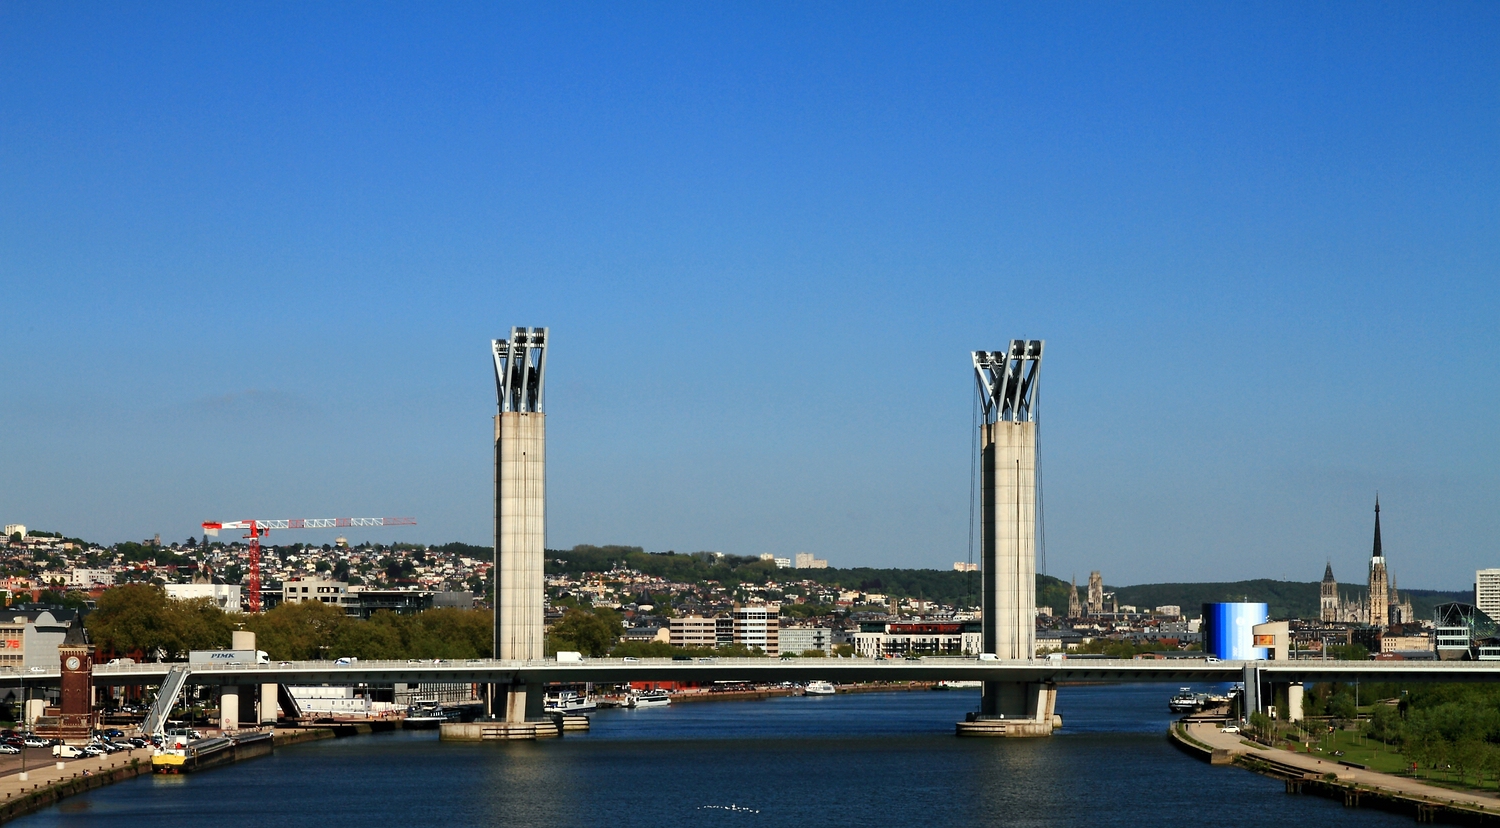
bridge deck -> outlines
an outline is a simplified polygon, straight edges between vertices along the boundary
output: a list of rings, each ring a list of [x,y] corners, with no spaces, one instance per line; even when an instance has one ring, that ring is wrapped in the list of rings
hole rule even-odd
[[[905,660],[883,660],[859,658],[714,658],[685,661],[669,659],[590,659],[582,662],[477,660],[441,661],[362,661],[342,666],[330,661],[282,662],[266,665],[194,665],[188,681],[195,684],[445,683],[450,682],[489,683],[671,681],[695,682],[736,681],[765,682],[824,680],[839,682],[946,680],[1093,682],[1226,682],[1242,680],[1247,663],[1259,668],[1263,682],[1370,681],[1461,682],[1500,680],[1500,662],[1300,661],[1237,662],[1200,659],[1082,659],[1014,661],[981,661],[971,658],[930,657]],[[98,665],[93,672],[96,685],[159,685],[172,664]],[[27,673],[27,684],[58,684],[58,673]],[[0,674],[0,686],[12,681]]]

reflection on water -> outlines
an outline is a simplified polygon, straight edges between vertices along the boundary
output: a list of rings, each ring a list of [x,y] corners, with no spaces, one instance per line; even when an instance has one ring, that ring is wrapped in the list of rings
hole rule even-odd
[[[398,733],[298,745],[246,763],[178,778],[150,777],[116,785],[13,823],[17,826],[152,826],[212,821],[217,828],[420,825],[495,826],[795,826],[799,828],[854,825],[1031,826],[1256,826],[1295,821],[1331,826],[1407,825],[1410,819],[1284,793],[1282,784],[1236,769],[1207,766],[1174,750],[1164,738],[1173,686],[1064,686],[1058,702],[1067,727],[1051,740],[957,739],[952,724],[977,705],[976,691],[894,693],[677,705],[657,709],[601,711],[591,733],[548,742],[470,745],[440,743],[433,732]]]

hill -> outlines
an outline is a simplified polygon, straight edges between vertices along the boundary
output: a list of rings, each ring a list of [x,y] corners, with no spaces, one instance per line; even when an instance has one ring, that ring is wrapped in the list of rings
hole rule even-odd
[[[764,583],[768,580],[805,580],[840,589],[887,594],[899,598],[918,598],[948,605],[977,605],[980,586],[978,574],[934,569],[873,568],[779,569],[774,563],[754,557],[699,552],[690,554],[648,553],[638,547],[581,545],[569,550],[547,550],[546,573],[578,576],[586,572],[606,572],[617,565],[682,583],[715,581],[730,587],[742,583]],[[1067,583],[1049,576],[1037,575],[1037,603],[1042,606],[1052,606],[1057,613],[1067,610]]]
[[[1290,582],[1265,579],[1212,583],[1162,583],[1105,588],[1115,592],[1118,602],[1144,608],[1166,605],[1179,605],[1187,616],[1196,616],[1205,602],[1246,601],[1267,603],[1270,616],[1274,618],[1318,618],[1320,603],[1320,584],[1316,582]],[[1414,610],[1419,618],[1430,618],[1436,604],[1454,601],[1473,603],[1472,591],[1402,590],[1401,594],[1410,596]],[[1365,589],[1349,589],[1341,585],[1341,591],[1346,597],[1364,600]]]

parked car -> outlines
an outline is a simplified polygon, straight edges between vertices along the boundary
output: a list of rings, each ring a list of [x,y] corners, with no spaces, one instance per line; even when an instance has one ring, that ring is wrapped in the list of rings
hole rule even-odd
[[[124,731],[116,728],[102,730],[100,735],[107,738],[112,739],[124,736]]]
[[[7,744],[0,744],[0,755],[13,755],[21,753],[21,749],[10,744],[6,743]]]
[[[24,739],[24,746],[30,748],[44,748],[49,746],[50,741],[33,736],[29,736]]]
[[[90,757],[97,757],[106,755],[107,751],[103,747],[93,744],[84,746],[81,750],[83,755]]]
[[[52,755],[57,758],[64,759],[80,758],[85,755],[84,750],[70,745],[62,744],[53,746]]]

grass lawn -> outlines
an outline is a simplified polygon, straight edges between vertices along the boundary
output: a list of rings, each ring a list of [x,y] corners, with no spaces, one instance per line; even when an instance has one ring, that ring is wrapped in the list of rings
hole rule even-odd
[[[1322,740],[1313,742],[1311,755],[1330,761],[1340,761],[1358,764],[1374,771],[1416,778],[1437,786],[1456,790],[1495,791],[1498,785],[1491,781],[1475,784],[1476,775],[1471,772],[1463,783],[1459,782],[1456,772],[1449,770],[1420,768],[1414,773],[1409,770],[1410,762],[1393,747],[1357,733],[1341,730],[1323,736]],[[1306,749],[1299,743],[1296,752],[1305,753]],[[1334,755],[1337,750],[1343,755]]]

